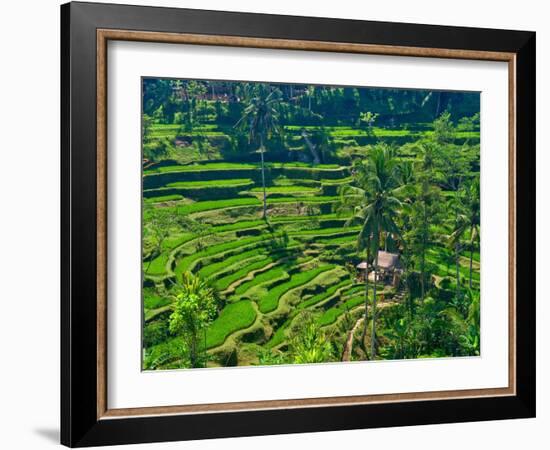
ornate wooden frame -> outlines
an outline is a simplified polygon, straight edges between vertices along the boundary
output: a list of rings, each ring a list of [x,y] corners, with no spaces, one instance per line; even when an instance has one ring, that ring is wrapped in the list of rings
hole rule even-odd
[[[356,21],[83,3],[62,5],[62,321],[62,444],[75,446],[346,429],[355,428],[535,416],[534,271],[515,265],[521,256],[531,259],[534,246],[535,83],[535,33],[525,32]],[[109,409],[106,396],[107,372],[106,362],[107,322],[106,294],[107,252],[106,208],[107,134],[106,99],[106,55],[108,40],[117,40],[356,53],[505,61],[509,67],[509,317],[509,384],[507,388],[231,403],[124,409]]]

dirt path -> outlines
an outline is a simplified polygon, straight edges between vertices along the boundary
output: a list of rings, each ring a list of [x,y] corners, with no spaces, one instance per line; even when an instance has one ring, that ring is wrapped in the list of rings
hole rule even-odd
[[[354,334],[358,328],[364,321],[364,314],[363,314],[359,317],[347,336],[344,348],[342,355],[342,361],[350,361],[352,353],[353,346]],[[377,308],[377,318],[381,309],[397,305],[396,301],[389,300],[391,301],[382,301],[378,303]],[[360,305],[350,311],[352,313],[355,311],[360,310],[364,313],[364,305]]]
[[[358,319],[349,333],[346,340],[342,357],[342,361],[350,361],[351,358],[354,335],[356,331],[363,322],[364,320],[364,316],[363,316]]]

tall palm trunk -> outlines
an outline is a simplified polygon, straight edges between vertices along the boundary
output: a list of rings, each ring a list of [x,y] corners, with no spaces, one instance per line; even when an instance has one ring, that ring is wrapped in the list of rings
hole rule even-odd
[[[458,300],[460,293],[460,277],[459,268],[460,246],[460,236],[457,236],[457,240],[455,244],[455,253],[456,275],[456,300]],[[455,222],[458,226],[458,219],[459,217],[458,206],[455,211]],[[455,192],[455,196],[458,200],[458,186]]]
[[[459,252],[460,247],[460,243],[457,242],[455,245],[455,253],[456,273],[456,294],[457,300],[458,300],[460,293],[460,279],[459,264],[460,250]]]
[[[375,272],[373,288],[372,314],[371,342],[371,360],[374,360],[376,355],[376,324],[377,292],[378,270],[378,247],[377,245],[375,251],[376,251],[374,263],[374,272]]]
[[[302,134],[302,135],[310,152],[312,156],[312,161],[314,165],[316,165],[320,163],[320,155],[318,151],[317,152],[317,147],[311,142],[306,132],[303,129]]]
[[[260,144],[261,166],[262,183],[263,191],[263,219],[267,219],[267,212],[266,193],[265,176],[264,155],[264,151],[263,138],[264,137],[260,136]]]
[[[425,261],[426,243],[426,239],[427,229],[426,231],[427,223],[427,209],[424,201],[423,208],[423,219],[422,240],[420,269],[421,281],[420,279],[421,287],[421,300],[423,303],[425,296]]]
[[[367,251],[366,265],[365,272],[365,308],[363,332],[362,331],[361,342],[363,347],[366,351],[364,342],[365,340],[368,328],[368,294],[369,288],[368,279],[369,271],[370,249],[370,244],[368,244]]]
[[[472,289],[472,281],[473,261],[473,251],[474,245],[472,241],[470,244],[470,252],[469,271],[469,288]]]
[[[197,342],[197,338],[194,332],[191,338],[190,353],[189,357],[190,357],[191,366],[194,368],[198,366],[198,361]]]

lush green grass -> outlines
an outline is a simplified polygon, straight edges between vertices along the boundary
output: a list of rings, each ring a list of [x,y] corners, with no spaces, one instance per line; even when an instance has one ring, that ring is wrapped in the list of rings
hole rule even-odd
[[[226,270],[236,263],[244,262],[249,259],[255,257],[265,257],[265,249],[260,247],[254,249],[225,258],[221,262],[209,264],[199,270],[198,273],[202,278],[206,279]]]
[[[280,279],[287,274],[286,270],[289,270],[283,265],[274,267],[267,271],[256,275],[252,280],[244,282],[235,289],[235,294],[239,295],[243,294],[250,289],[261,284],[274,280]]]
[[[200,163],[185,165],[154,166],[144,170],[144,174],[159,173],[197,171],[220,170],[239,170],[260,169],[261,165],[258,163],[236,163],[223,161],[221,162],[216,162]],[[338,169],[342,166],[335,164],[323,164],[313,165],[308,163],[292,162],[286,163],[267,163],[264,165],[268,168],[296,168],[307,169],[330,170]]]
[[[246,186],[254,183],[252,179],[243,179],[232,179],[220,180],[198,181],[180,181],[167,184],[168,187],[183,188],[202,188],[215,187],[238,186]]]
[[[203,250],[187,256],[178,261],[176,268],[176,273],[180,273],[192,269],[195,263],[199,260],[203,258],[215,255],[223,256],[225,252],[239,248],[243,248],[249,245],[258,243],[266,239],[266,235],[261,235],[238,240],[226,242],[219,244],[210,246]]]
[[[265,344],[267,348],[272,348],[280,344],[284,341],[286,337],[285,333],[291,323],[292,319],[292,318],[285,322],[280,326],[277,329],[273,334],[269,341]]]
[[[164,195],[146,198],[144,198],[144,202],[149,203],[158,203],[162,202],[175,201],[183,199],[183,196],[178,194],[174,194],[170,195]]]
[[[236,331],[247,328],[253,324],[256,318],[256,313],[250,301],[245,300],[226,305],[221,312],[219,316],[209,327],[206,334],[206,347],[211,348],[223,344],[228,336]]]
[[[430,247],[426,253],[426,261],[431,264],[437,267],[437,275],[445,277],[446,276],[453,278],[456,278],[456,267],[453,253],[448,249],[441,247]],[[460,254],[464,259],[460,260],[459,271],[461,279],[465,280],[469,279],[469,264],[465,261],[469,260],[469,252],[466,251]],[[472,279],[475,284],[479,283],[480,279],[480,272],[474,267],[472,274]]]
[[[299,185],[313,187],[320,187],[320,181],[309,179],[288,178],[284,177],[279,177],[272,181],[275,186],[292,186]]]
[[[174,138],[178,135],[187,136],[191,135],[204,134],[210,135],[213,134],[224,134],[217,129],[217,125],[211,124],[203,124],[199,126],[195,126],[192,131],[187,131],[179,124],[152,124],[150,128],[150,137],[154,138],[165,137],[170,137]]]
[[[279,197],[267,198],[267,204],[288,203],[315,203],[336,202],[341,200],[338,196],[313,196],[311,197]]]
[[[342,167],[337,164],[320,164],[314,165],[310,163],[294,162],[288,162],[286,163],[266,163],[267,167],[280,168],[308,168],[324,170],[339,169]]]
[[[361,227],[340,227],[336,228],[330,228],[310,229],[298,230],[295,234],[302,236],[309,235],[317,236],[332,235],[338,235],[350,233],[355,233],[359,231]],[[293,235],[294,233],[289,233]]]
[[[304,192],[317,192],[320,190],[317,188],[308,186],[292,185],[285,186],[266,186],[266,193],[292,193],[297,192],[295,193]],[[250,190],[253,192],[263,192],[263,187],[256,187]]]
[[[185,234],[173,235],[168,237],[163,241],[162,246],[162,250],[170,250],[175,248],[179,246],[196,238],[197,236],[191,233],[183,233]]]
[[[152,310],[160,308],[166,306],[171,303],[172,300],[168,297],[162,297],[157,295],[146,293],[144,291],[143,298],[143,302],[145,310]]]
[[[337,284],[331,286],[325,291],[318,294],[302,302],[298,305],[298,309],[304,309],[314,305],[330,297],[338,290],[352,283],[348,280],[344,280]]]
[[[315,220],[318,221],[340,219],[340,217],[336,214],[332,213],[330,214],[314,215],[310,216],[306,215],[296,216],[272,216],[268,217],[268,221],[272,223],[290,222],[309,221]]]
[[[177,214],[186,215],[200,212],[230,208],[249,206],[258,206],[262,204],[262,201],[255,197],[241,197],[228,199],[203,201],[177,206]],[[335,202],[339,201],[339,197],[335,196],[314,196],[310,197],[290,197],[268,198],[267,204],[296,203],[309,203],[313,204],[322,203]]]
[[[266,222],[263,220],[256,220],[252,221],[238,221],[238,222],[221,225],[213,226],[213,232],[218,233],[232,231],[237,231],[247,229],[258,228],[256,227],[266,226]]]
[[[192,131],[164,129],[153,130],[150,134],[150,138],[155,139],[166,138],[170,139],[174,139],[178,136],[189,137],[212,137],[227,136],[227,134],[221,131],[218,131],[211,129],[194,130]]]
[[[259,166],[252,164],[223,162],[210,162],[210,163],[182,165],[174,165],[154,167],[144,170],[145,174],[156,173],[183,172],[192,171],[225,170],[236,170],[234,171],[243,170],[255,169]]]
[[[277,286],[269,291],[259,302],[259,308],[262,313],[268,313],[274,310],[278,307],[280,297],[289,290],[296,288],[307,283],[312,280],[317,276],[322,273],[335,267],[331,265],[326,265],[303,272],[299,272],[291,276],[290,280]]]
[[[261,201],[254,197],[245,197],[241,198],[237,198],[218,200],[203,201],[177,207],[178,214],[185,215],[199,212],[244,206],[248,206],[261,205]]]
[[[143,266],[145,271],[147,275],[162,275],[166,273],[166,266],[168,262],[169,255],[167,253],[163,253],[155,258],[150,262],[144,262]]]
[[[318,238],[314,239],[316,243],[321,243],[325,245],[341,245],[350,243],[358,241],[357,240],[357,236],[358,235],[354,234],[352,235],[337,237],[331,237],[333,236],[326,237],[322,236]]]
[[[233,273],[227,275],[219,279],[215,282],[215,286],[218,290],[222,291],[227,289],[231,284],[244,277],[249,273],[255,270],[260,269],[273,262],[277,259],[273,257],[266,257],[264,259],[247,264],[239,270]]]
[[[321,180],[321,184],[333,185],[336,184],[343,184],[350,183],[353,181],[353,177],[344,177],[346,178],[334,179],[323,179]]]
[[[318,324],[322,326],[330,325],[336,321],[338,317],[347,311],[361,304],[364,300],[364,296],[359,295],[352,298],[340,304],[325,311],[317,320]]]

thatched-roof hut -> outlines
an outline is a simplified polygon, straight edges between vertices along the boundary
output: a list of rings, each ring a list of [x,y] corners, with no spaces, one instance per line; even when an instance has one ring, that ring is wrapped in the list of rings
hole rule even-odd
[[[379,275],[378,277],[379,281],[386,281],[390,282],[394,285],[398,284],[399,276],[402,272],[398,254],[388,252],[380,250],[378,253],[378,265]],[[366,271],[367,267],[367,261],[363,261],[355,267],[361,271]],[[371,270],[368,275],[370,280],[374,281],[374,270]],[[365,275],[363,272],[360,277],[364,279]],[[375,269],[372,265],[370,268]]]

